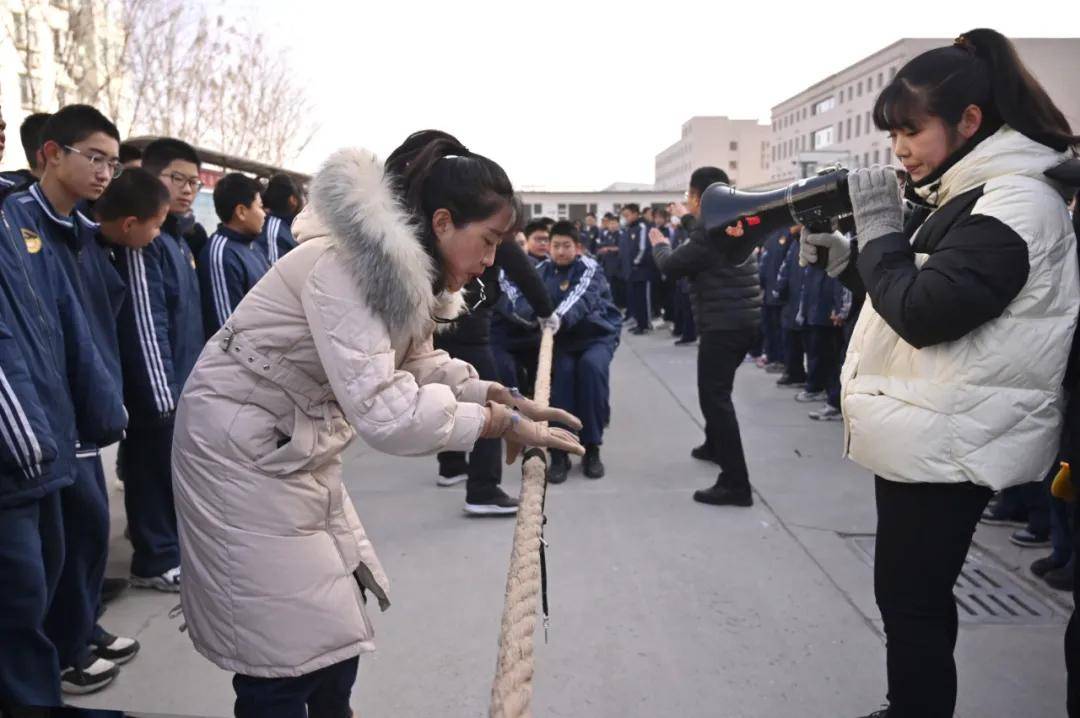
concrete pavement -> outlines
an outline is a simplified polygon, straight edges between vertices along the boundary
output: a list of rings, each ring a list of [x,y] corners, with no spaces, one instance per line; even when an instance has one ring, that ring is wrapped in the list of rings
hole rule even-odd
[[[694,347],[673,347],[665,332],[625,339],[615,358],[612,381],[613,416],[603,453],[609,476],[600,481],[584,480],[576,464],[567,483],[550,489],[548,531],[552,627],[548,644],[538,635],[534,714],[538,716],[822,717],[855,718],[884,703],[884,649],[872,589],[872,568],[853,540],[874,532],[873,480],[866,472],[840,458],[841,425],[813,423],[788,391],[773,387],[774,378],[747,364],[738,371],[736,398],[757,499],[752,509],[719,508],[692,503],[690,493],[713,482],[716,468],[688,457],[702,435],[696,397]],[[434,459],[403,459],[376,454],[358,443],[346,462],[346,482],[393,583],[391,611],[374,617],[379,652],[362,658],[353,704],[359,716],[486,716],[513,521],[463,517],[463,488],[436,489]],[[230,676],[198,656],[167,611],[179,602],[175,596],[130,590],[110,607],[102,622],[112,632],[138,637],[144,650],[109,689],[77,701],[78,705],[119,708],[136,713],[221,716],[231,715]],[[1039,625],[966,625],[960,630],[960,716],[1064,716],[1064,671],[1061,643],[1068,606],[1059,596],[1038,593],[1053,615]],[[979,558],[1020,578],[1038,552],[1007,548],[1004,529],[979,529]],[[116,511],[111,575],[123,575],[127,559],[122,512]],[[513,466],[503,476],[506,487],[515,492],[521,469]]]

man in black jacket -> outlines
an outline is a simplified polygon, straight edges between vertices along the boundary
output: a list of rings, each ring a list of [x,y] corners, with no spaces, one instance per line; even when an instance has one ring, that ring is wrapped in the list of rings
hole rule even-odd
[[[671,279],[690,278],[693,313],[700,335],[698,359],[698,388],[700,405],[705,419],[706,442],[691,452],[694,458],[715,462],[721,466],[721,473],[712,487],[694,492],[695,501],[717,505],[751,506],[752,495],[739,427],[731,395],[736,371],[753,344],[761,319],[762,294],[756,257],[752,256],[740,265],[734,266],[724,258],[721,246],[704,236],[704,228],[697,223],[702,195],[710,184],[729,182],[726,174],[716,167],[700,167],[692,174],[687,195],[687,211],[681,219],[681,226],[689,232],[690,239],[673,250],[665,236],[657,230],[649,234],[653,256],[660,271]]]

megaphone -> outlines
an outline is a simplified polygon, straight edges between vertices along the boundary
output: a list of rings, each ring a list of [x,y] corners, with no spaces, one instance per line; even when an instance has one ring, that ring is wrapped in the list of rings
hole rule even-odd
[[[709,240],[721,243],[729,260],[740,265],[770,234],[801,224],[810,232],[854,231],[854,222],[847,184],[848,170],[835,166],[824,169],[816,176],[802,179],[783,188],[767,192],[742,192],[722,183],[715,183],[707,188],[701,199],[701,216],[706,236]],[[730,236],[725,230],[741,222],[743,230],[741,237]]]

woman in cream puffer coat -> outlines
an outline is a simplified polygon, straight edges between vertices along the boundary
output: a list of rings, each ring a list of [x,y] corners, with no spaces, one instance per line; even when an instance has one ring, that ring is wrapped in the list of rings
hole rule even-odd
[[[220,667],[236,673],[237,715],[291,715],[272,702],[266,678],[286,682],[300,716],[306,703],[334,703],[345,712],[358,654],[372,650],[372,627],[364,607],[368,593],[385,609],[389,604],[389,583],[343,484],[341,454],[357,434],[376,450],[399,455],[431,454],[445,450],[468,451],[479,437],[503,436],[520,444],[582,450],[570,433],[545,428],[530,419],[578,423],[563,412],[543,410],[496,384],[479,380],[472,367],[432,348],[435,323],[452,319],[461,312],[460,288],[490,265],[496,244],[513,231],[517,220],[510,182],[496,163],[472,154],[446,134],[431,132],[414,134],[384,165],[368,152],[348,149],[332,156],[313,180],[311,206],[297,217],[293,230],[300,243],[255,286],[205,348],[186,385],[177,411],[173,468],[182,557],[181,597],[188,629],[197,650]]]

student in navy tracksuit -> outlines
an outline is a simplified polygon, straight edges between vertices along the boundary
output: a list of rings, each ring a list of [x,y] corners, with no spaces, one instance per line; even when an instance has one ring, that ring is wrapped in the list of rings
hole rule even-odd
[[[108,550],[109,528],[108,496],[99,448],[120,439],[128,419],[123,404],[115,317],[124,296],[125,286],[94,237],[98,226],[76,208],[80,203],[97,199],[119,166],[118,155],[119,138],[115,126],[92,107],[71,104],[51,117],[42,131],[44,170],[42,180],[5,201],[9,221],[22,235],[44,243],[52,252],[31,252],[30,269],[45,283],[51,257],[55,257],[73,290],[91,338],[87,351],[93,353],[86,380],[71,384],[77,410],[88,397],[96,411],[77,413],[76,481],[60,493],[67,553],[56,597],[46,621],[46,631],[56,647],[60,663],[63,691],[80,694],[100,690],[114,679],[118,670],[110,657],[130,659],[139,648],[134,641],[112,637],[101,646],[102,656],[93,644]],[[126,651],[120,656],[114,655],[113,645],[120,641]]]
[[[620,228],[618,219],[613,213],[606,213],[603,218],[604,226],[597,240],[595,254],[609,283],[616,306],[623,310],[626,306],[626,278],[620,253],[620,249],[626,242],[625,232]]]
[[[551,259],[537,267],[555,307],[553,318],[556,328],[555,353],[553,357],[552,405],[575,414],[582,420],[581,440],[586,449],[583,465],[585,476],[595,479],[603,477],[605,470],[599,453],[604,427],[609,417],[609,376],[610,364],[619,341],[622,317],[613,302],[601,268],[595,260],[577,255],[581,240],[571,223],[560,220],[551,229]],[[547,481],[554,483],[565,481],[570,464],[567,453],[552,450]],[[519,301],[515,311],[524,318],[535,317],[527,303]]]
[[[763,292],[762,332],[764,344],[763,348],[769,364],[775,366],[779,372],[784,364],[782,314],[785,302],[778,295],[776,291],[780,268],[787,255],[788,245],[790,241],[788,231],[781,231],[767,238],[763,246],[759,260],[759,274]]]
[[[298,245],[291,231],[292,221],[304,206],[303,195],[291,176],[283,174],[277,174],[271,177],[266,188],[262,193],[262,203],[266,213],[265,224],[257,239],[258,244],[271,265]]]
[[[597,219],[596,214],[592,212],[588,212],[585,217],[584,224],[580,234],[582,239],[581,245],[584,251],[590,256],[595,257],[600,233],[600,229],[597,225]]]
[[[800,305],[796,322],[804,327],[804,338],[807,357],[807,381],[805,390],[796,396],[796,401],[810,403],[824,400],[825,406],[821,409],[810,413],[810,417],[817,420],[837,420],[841,419],[840,406],[840,371],[842,360],[840,353],[843,339],[843,324],[851,305],[851,293],[836,279],[828,276],[823,267],[811,265],[803,268],[803,278]]]
[[[231,173],[222,178],[214,189],[215,209],[222,223],[206,245],[198,261],[198,273],[202,299],[202,312],[206,338],[210,338],[223,326],[233,311],[247,293],[270,268],[271,264],[256,241],[263,227],[265,218],[258,184],[254,179],[238,173]]]
[[[651,301],[652,283],[657,279],[657,272],[648,236],[649,226],[640,216],[640,208],[636,203],[624,205],[621,214],[626,223],[626,240],[620,249],[625,270],[628,277],[628,290],[627,299],[628,317],[634,320],[635,326],[630,333],[639,335],[650,331],[652,314]]]
[[[205,342],[200,293],[194,258],[185,240],[178,233],[178,218],[187,213],[200,186],[198,156],[193,147],[174,138],[153,141],[144,151],[142,167],[161,180],[170,192],[170,210],[158,236],[143,249],[126,248],[117,255],[117,266],[128,285],[128,295],[119,317],[125,400],[131,417],[126,438],[121,442],[119,462],[125,481],[125,504],[134,552],[131,565],[132,585],[174,592],[179,590],[180,558],[171,477],[171,454],[173,422],[177,399]]]
[[[11,171],[0,172],[0,190],[20,191],[27,188],[32,184],[40,179],[44,168],[43,163],[41,133],[51,114],[38,112],[26,116],[20,126],[20,141],[28,164],[28,168]]]
[[[61,704],[60,671],[56,648],[43,630],[47,612],[54,598],[64,560],[64,542],[60,490],[73,484],[75,477],[75,412],[68,386],[66,348],[54,291],[38,283],[29,266],[29,251],[50,253],[38,236],[24,234],[10,223],[0,206],[0,526],[0,577],[0,709],[9,710],[18,706],[57,706]],[[53,276],[63,279],[62,270],[55,264]]]
[[[785,371],[777,381],[777,385],[796,388],[804,386],[806,381],[804,335],[804,327],[796,322],[802,293],[803,268],[799,265],[799,236],[797,232],[793,234],[783,261],[778,272],[773,298],[784,303],[781,312],[781,326],[784,345]]]

